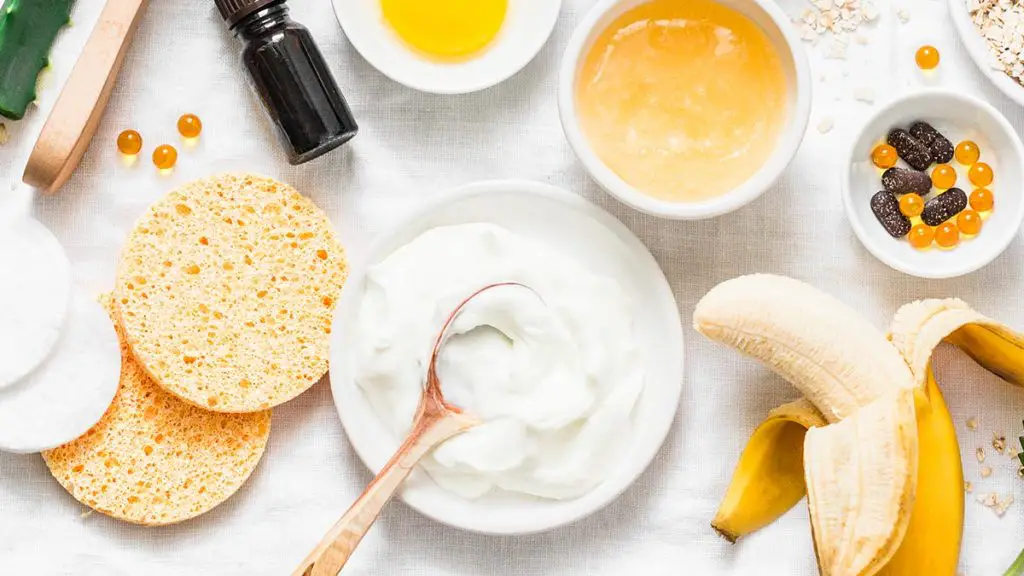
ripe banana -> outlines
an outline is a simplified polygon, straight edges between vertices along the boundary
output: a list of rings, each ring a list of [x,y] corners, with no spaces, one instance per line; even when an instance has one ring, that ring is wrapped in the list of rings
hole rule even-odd
[[[959,449],[950,415],[929,368],[931,353],[943,339],[957,345],[987,369],[1016,384],[1024,385],[1024,337],[981,315],[959,300],[927,300],[906,305],[897,312],[887,339],[840,302],[798,281],[767,274],[733,279],[711,290],[698,305],[694,317],[696,330],[761,360],[804,392],[807,398],[779,407],[757,428],[741,457],[733,481],[712,524],[721,534],[733,540],[769,524],[797,502],[806,488],[817,557],[823,575],[954,575],[962,536],[963,483]],[[804,466],[805,482],[799,482],[796,466]],[[817,420],[808,403],[822,411]],[[803,435],[800,428],[815,428]]]
[[[894,387],[910,387],[914,379],[905,361],[881,333],[854,311],[834,298],[797,280],[773,275],[750,275],[727,281],[715,287],[697,304],[694,314],[695,328],[706,336],[760,360],[800,390],[821,412],[829,422],[838,422]]]
[[[918,462],[918,443],[913,389],[903,388],[889,392],[841,422],[807,431],[804,448],[809,513],[821,574],[826,575],[855,575],[874,574],[892,558],[906,533],[915,496]]]

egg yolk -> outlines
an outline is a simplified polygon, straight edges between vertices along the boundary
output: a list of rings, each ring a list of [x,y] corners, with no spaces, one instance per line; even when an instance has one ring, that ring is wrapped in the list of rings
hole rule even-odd
[[[509,0],[381,0],[382,11],[385,19],[401,39],[414,49],[429,56],[450,59],[466,58],[482,50],[497,36],[505,19]]]

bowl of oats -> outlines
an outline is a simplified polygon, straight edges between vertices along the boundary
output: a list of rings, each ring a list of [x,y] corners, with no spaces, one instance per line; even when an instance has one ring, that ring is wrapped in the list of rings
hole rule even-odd
[[[1018,104],[1024,107],[1024,2],[1008,0],[949,0],[949,10],[958,34],[969,55],[984,75],[1003,93]]]

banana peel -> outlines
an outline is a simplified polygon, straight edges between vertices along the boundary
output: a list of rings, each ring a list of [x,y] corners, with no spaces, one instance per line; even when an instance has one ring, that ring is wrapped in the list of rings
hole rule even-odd
[[[805,398],[778,408],[757,428],[740,458],[733,480],[712,525],[719,533],[733,541],[771,523],[797,503],[807,490],[816,554],[823,575],[955,575],[962,534],[964,504],[962,466],[954,425],[930,368],[931,353],[942,340],[955,344],[988,370],[1017,385],[1024,383],[1024,337],[977,312],[958,299],[925,300],[908,304],[896,313],[888,337],[888,349],[880,343],[879,332],[849,319],[857,315],[838,301],[796,280],[756,274],[731,280],[712,290],[698,305],[693,318],[697,331],[761,360],[805,393]],[[891,450],[894,439],[884,433],[850,436],[854,423],[829,431],[871,406],[881,411],[879,398],[909,389],[914,397],[914,434],[906,432],[904,452]],[[879,450],[907,464],[898,468],[904,480],[911,479],[909,492],[889,492],[887,504],[875,509],[869,503],[883,483],[865,474],[878,461],[855,458],[857,447],[848,440],[855,436],[869,450]],[[805,327],[825,315],[842,320],[826,324],[833,335],[821,339],[822,330]],[[902,371],[892,366],[892,349],[909,370],[910,387]],[[889,402],[890,422],[906,416],[899,403]],[[861,510],[836,527],[837,510]],[[870,490],[843,478],[862,477]],[[805,482],[799,482],[797,465],[804,466]],[[793,317],[779,325],[776,319],[787,314]],[[821,409],[817,419],[809,408]],[[818,305],[814,315],[805,311]],[[864,382],[874,374],[875,383]],[[736,305],[745,298],[747,306]]]
[[[768,525],[799,502],[806,494],[802,445],[808,428],[827,426],[827,421],[808,399],[803,398],[775,408],[755,431],[742,454],[731,484],[712,524],[716,531],[731,542]],[[765,482],[764,478],[773,478],[772,482]]]

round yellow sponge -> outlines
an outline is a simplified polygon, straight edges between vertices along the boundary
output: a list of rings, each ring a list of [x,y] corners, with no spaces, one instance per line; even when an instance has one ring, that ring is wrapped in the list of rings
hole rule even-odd
[[[271,422],[271,411],[246,414],[223,414],[200,409],[183,402],[156,386],[132,357],[120,329],[115,323],[121,343],[122,365],[119,390],[103,418],[83,436],[67,444],[43,453],[44,460],[59,483],[80,502],[106,515],[137,524],[162,525],[183,521],[210,510],[231,496],[248,478],[259,462],[268,440]]]
[[[269,178],[243,174],[225,174],[189,183],[173,191],[152,206],[137,223],[122,252],[115,289],[120,321],[134,356],[159,385],[184,400],[212,411],[247,412],[264,410],[290,400],[318,381],[327,371],[330,328],[335,307],[347,274],[345,254],[325,214],[295,189]]]

